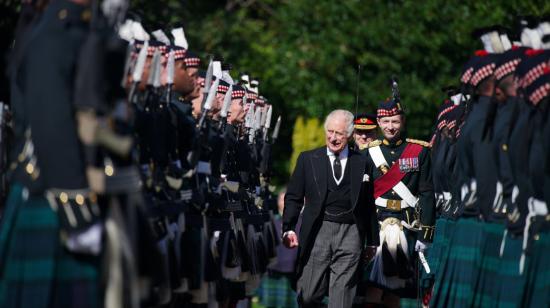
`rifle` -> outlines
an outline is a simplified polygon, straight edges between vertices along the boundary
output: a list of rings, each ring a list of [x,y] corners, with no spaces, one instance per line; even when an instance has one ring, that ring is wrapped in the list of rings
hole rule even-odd
[[[134,102],[134,98],[136,90],[141,80],[147,58],[148,46],[149,48],[149,42],[145,41],[138,55],[132,76],[132,84],[129,92],[128,99],[129,102]]]
[[[227,123],[228,110],[229,110],[231,102],[232,97],[233,87],[231,84],[230,86],[224,97],[224,100],[221,112],[220,130],[221,132],[225,131],[225,127]]]

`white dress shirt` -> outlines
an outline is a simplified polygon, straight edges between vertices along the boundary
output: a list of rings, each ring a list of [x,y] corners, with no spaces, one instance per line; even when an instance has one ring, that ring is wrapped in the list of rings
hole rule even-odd
[[[347,146],[339,153],[339,158],[341,163],[342,171],[339,179],[336,178],[334,172],[334,167],[335,153],[333,153],[327,146],[327,154],[329,158],[333,177],[337,184],[338,185],[339,185],[343,178],[349,152],[349,150]]]

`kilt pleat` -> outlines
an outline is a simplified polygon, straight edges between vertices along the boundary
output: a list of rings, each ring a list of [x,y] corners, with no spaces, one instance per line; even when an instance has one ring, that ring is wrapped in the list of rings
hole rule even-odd
[[[482,257],[478,280],[475,289],[474,303],[473,305],[477,307],[492,307],[496,306],[499,287],[500,287],[500,281],[498,278],[498,274],[501,265],[500,254],[500,248],[503,238],[505,227],[503,224],[491,223],[484,223],[483,225],[485,236],[484,245],[481,254]]]
[[[438,223],[442,225],[440,228],[441,232],[436,232],[434,240],[438,241],[440,246],[438,260],[436,264],[436,270],[434,270],[434,289],[431,300],[431,305],[435,307],[440,307],[445,303],[449,293],[449,289],[451,285],[452,271],[450,271],[449,256],[452,238],[455,228],[456,221],[443,218],[439,218]],[[431,262],[429,266],[433,266]]]
[[[522,304],[526,307],[550,307],[550,232],[545,232],[537,235],[533,241],[532,246],[532,250],[524,274],[526,277],[526,285]]]
[[[519,264],[522,251],[522,237],[511,235],[509,232],[506,237],[502,256],[500,259],[500,265],[498,273],[498,280],[500,281],[498,293],[496,300],[498,307],[507,308],[511,308],[520,307],[525,286],[525,275],[520,274]]]
[[[457,221],[455,231],[452,238],[452,244],[449,253],[449,264],[452,277],[448,282],[444,282],[444,286],[448,291],[446,307],[471,307],[473,303],[472,301],[475,295],[475,286],[479,276],[479,271],[481,267],[482,253],[481,249],[485,241],[485,236],[483,223],[474,218],[462,218]]]

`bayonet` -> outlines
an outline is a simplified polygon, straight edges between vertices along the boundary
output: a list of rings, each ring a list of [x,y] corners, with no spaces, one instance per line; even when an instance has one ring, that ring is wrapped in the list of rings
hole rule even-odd
[[[232,94],[233,88],[231,84],[230,86],[224,97],[223,105],[221,111],[221,116],[223,119],[227,118],[229,108],[230,108]]]
[[[199,129],[202,129],[206,116],[208,112],[211,108],[216,95],[219,82],[219,79],[216,79],[209,89],[208,94],[203,107],[201,117],[198,124]],[[206,84],[205,87],[206,89]]]
[[[140,83],[144,69],[147,57],[149,42],[145,41],[138,55],[132,76],[132,82],[133,82],[130,90],[128,99],[130,103],[131,101],[132,103],[134,95],[138,84]]]
[[[265,123],[264,126],[264,137],[263,135],[264,142],[267,141],[268,132],[271,125],[272,111],[272,107],[270,104],[268,107]]]
[[[171,102],[172,91],[172,87],[174,82],[175,60],[175,54],[174,50],[170,50],[166,66],[167,66],[167,102]]]
[[[162,66],[161,59],[162,55],[161,51],[158,49],[154,52],[152,64],[151,67],[153,69],[152,74],[153,79],[152,80],[152,84],[153,88],[157,89],[161,87],[161,70]]]
[[[272,141],[275,142],[275,141],[278,137],[281,124],[282,118],[281,120],[281,116],[279,116],[276,123],[272,136]]]

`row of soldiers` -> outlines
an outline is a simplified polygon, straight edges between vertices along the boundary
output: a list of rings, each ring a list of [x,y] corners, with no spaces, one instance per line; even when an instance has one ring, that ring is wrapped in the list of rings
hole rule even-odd
[[[485,49],[476,51],[463,67],[460,79],[460,86],[443,89],[449,94],[439,109],[432,141],[432,168],[438,215],[434,240],[427,259],[433,273],[428,278],[434,280],[433,293],[425,298],[425,303],[435,307],[547,307],[550,303],[550,269],[548,261],[550,250],[550,217],[548,209],[550,202],[550,130],[549,117],[550,63],[550,24],[547,20],[537,21],[524,21],[516,36],[508,29],[498,26],[479,29],[474,33],[483,43]]]
[[[484,49],[476,51],[463,67],[459,85],[442,88],[447,96],[439,108],[430,143],[407,138],[404,126],[404,111],[393,79],[393,97],[380,103],[376,114],[356,114],[354,125],[354,148],[370,158],[375,166],[369,173],[374,179],[374,195],[380,227],[380,244],[374,257],[366,266],[354,303],[380,303],[389,307],[417,305],[440,307],[546,307],[550,305],[550,264],[547,260],[550,252],[550,159],[550,125],[549,121],[550,73],[550,23],[546,20],[524,20],[515,32],[500,26],[481,28],[472,33],[484,44]],[[398,115],[397,137],[381,122]],[[418,144],[425,148],[415,155],[405,154],[410,144]],[[401,171],[401,177],[391,173],[395,163]],[[386,186],[390,182],[391,190],[377,195]],[[384,136],[377,138],[378,124]]]
[[[190,50],[182,27],[171,29],[171,37],[160,29],[147,33],[136,17],[124,20],[129,3],[122,1],[51,0],[23,2],[8,74],[11,82],[10,127],[9,191],[0,223],[0,307],[71,307],[210,306],[232,307],[252,296],[270,262],[274,261],[280,237],[276,233],[271,209],[275,209],[275,199],[270,191],[271,148],[278,135],[282,119],[272,122],[273,108],[259,92],[259,81],[243,73],[237,81],[232,78],[231,66],[219,57],[210,56],[206,71],[201,71],[203,60]]]

